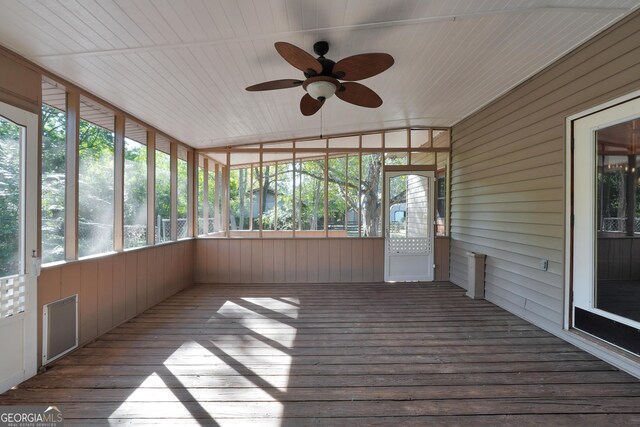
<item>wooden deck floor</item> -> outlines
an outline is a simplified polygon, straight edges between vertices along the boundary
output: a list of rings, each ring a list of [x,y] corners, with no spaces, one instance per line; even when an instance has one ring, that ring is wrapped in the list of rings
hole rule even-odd
[[[474,301],[464,297],[462,289],[447,283],[430,284],[194,286],[183,291],[58,362],[47,371],[0,397],[0,404],[46,403],[63,405],[66,425],[122,425],[345,426],[508,425],[531,426],[627,426],[640,425],[640,381],[485,301]]]

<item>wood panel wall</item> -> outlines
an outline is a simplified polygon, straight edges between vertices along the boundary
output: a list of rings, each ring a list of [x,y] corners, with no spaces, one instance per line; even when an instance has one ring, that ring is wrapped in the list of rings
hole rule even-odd
[[[633,91],[640,89],[640,12],[635,12],[497,100],[453,127],[451,196],[451,282],[467,288],[465,251],[486,253],[486,299],[554,333],[562,334],[564,282],[564,243],[565,221],[564,210],[565,176],[564,172],[566,117]],[[539,268],[541,258],[549,260],[548,272]]]
[[[450,265],[449,261],[450,257],[450,237],[436,237],[434,243],[435,248],[434,259],[436,267],[434,277],[436,281],[449,281],[450,277]]]
[[[321,283],[382,282],[384,278],[384,238],[339,238],[253,239],[249,238],[237,239],[213,239],[197,239],[196,246],[195,281],[201,283]],[[448,280],[448,239],[436,239],[436,262],[445,262],[437,272],[443,271],[437,280]]]
[[[38,362],[40,366],[42,353],[42,307],[46,304],[75,294],[79,294],[79,337],[80,345],[84,345],[118,325],[130,319],[193,283],[194,258],[195,246],[194,240],[183,241],[134,250],[98,258],[66,263],[61,265],[44,268],[38,280]]]

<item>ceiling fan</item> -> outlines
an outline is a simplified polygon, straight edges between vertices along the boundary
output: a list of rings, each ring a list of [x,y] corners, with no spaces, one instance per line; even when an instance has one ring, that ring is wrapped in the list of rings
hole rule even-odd
[[[301,86],[307,92],[301,99],[300,108],[303,115],[308,116],[315,114],[322,106],[326,100],[334,94],[343,101],[364,107],[377,108],[383,103],[382,99],[371,89],[355,81],[369,78],[386,70],[394,64],[394,60],[391,55],[383,53],[370,53],[351,56],[335,62],[323,56],[329,51],[329,44],[325,41],[318,41],[313,45],[314,52],[320,57],[316,58],[302,49],[286,42],[276,42],[275,47],[279,54],[290,64],[304,73],[305,80],[287,79],[268,81],[247,87],[246,91],[261,91],[290,88]]]

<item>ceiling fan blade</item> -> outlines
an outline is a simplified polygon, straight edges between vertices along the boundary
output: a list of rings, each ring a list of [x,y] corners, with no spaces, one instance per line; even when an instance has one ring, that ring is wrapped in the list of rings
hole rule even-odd
[[[345,58],[337,62],[332,69],[332,74],[341,80],[354,81],[368,78],[378,74],[386,70],[394,64],[394,60],[391,55],[384,53],[369,53],[365,54],[356,55]]]
[[[299,86],[304,82],[300,80],[288,79],[283,79],[281,80],[277,80],[269,81],[253,85],[246,88],[247,91],[263,91],[281,89],[285,89],[294,87]]]
[[[349,103],[364,107],[372,108],[376,108],[382,105],[383,101],[377,94],[377,93],[365,86],[359,83],[353,82],[347,82],[342,84],[341,88],[336,92],[336,96],[342,100]]]
[[[306,72],[309,70],[313,70],[316,74],[320,74],[323,68],[320,62],[307,52],[289,43],[283,42],[276,42],[275,47],[279,54],[290,64],[301,71]]]
[[[300,107],[302,114],[306,116],[310,116],[316,113],[323,105],[324,101],[317,100],[312,97],[308,94],[305,94],[302,98],[300,103]]]

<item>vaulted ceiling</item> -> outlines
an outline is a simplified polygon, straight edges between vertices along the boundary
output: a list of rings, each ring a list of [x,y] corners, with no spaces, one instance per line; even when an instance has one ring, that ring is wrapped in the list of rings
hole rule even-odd
[[[0,0],[0,43],[190,145],[197,148],[318,135],[325,134],[408,126],[449,126],[472,113],[640,5],[637,0],[187,0]],[[380,94],[385,103],[378,109],[361,108],[332,97],[317,115],[306,117],[300,113],[299,102],[304,92],[301,87],[267,92],[246,92],[245,87],[262,81],[287,78],[303,79],[302,73],[283,60],[274,49],[274,41],[286,41],[312,53],[312,45],[321,39],[331,43],[327,57],[336,60],[359,53],[384,52],[395,57],[395,64],[386,72],[361,82]]]

